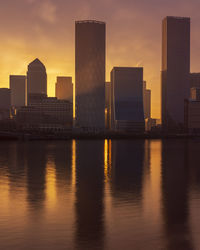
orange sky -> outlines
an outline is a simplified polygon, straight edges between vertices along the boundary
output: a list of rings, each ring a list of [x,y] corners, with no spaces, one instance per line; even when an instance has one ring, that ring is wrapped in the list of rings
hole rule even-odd
[[[95,19],[107,22],[107,82],[110,78],[110,72],[113,66],[144,66],[144,78],[147,82],[147,87],[152,89],[152,117],[160,117],[160,80],[161,58],[161,21],[166,15],[189,16],[192,18],[191,27],[191,70],[196,72],[200,71],[199,59],[200,57],[200,45],[199,41],[200,33],[200,17],[199,12],[200,6],[200,2],[196,0],[167,0],[142,0],[138,1],[126,0],[76,0],[72,1],[58,0],[0,0],[0,14],[1,18],[0,25],[0,49],[1,53],[0,60],[0,87],[9,87],[8,79],[10,74],[25,74],[29,63],[37,57],[44,63],[47,69],[48,77],[48,94],[53,97],[55,93],[55,83],[57,75],[73,76],[74,81],[74,24],[75,20],[89,19]]]

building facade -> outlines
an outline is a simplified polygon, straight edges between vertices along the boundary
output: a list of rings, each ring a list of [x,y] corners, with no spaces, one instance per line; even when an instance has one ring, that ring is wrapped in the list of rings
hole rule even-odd
[[[29,101],[29,94],[37,93],[40,94],[46,94],[47,96],[47,78],[46,69],[44,65],[39,59],[36,59],[28,65],[27,78],[27,98]]]
[[[106,37],[106,26],[104,22],[94,21],[77,21],[75,25],[75,74],[76,104],[76,122],[77,126],[83,129],[88,130],[101,130],[105,128],[105,57],[106,43],[105,45]]]
[[[145,128],[144,114],[143,105],[143,68],[114,67],[111,73],[112,102],[111,106],[112,112],[111,110],[112,129],[123,131],[144,132]]]
[[[190,73],[190,88],[200,88],[200,73]]]
[[[106,82],[105,85],[105,123],[106,129],[111,129],[111,101],[112,95],[111,82]]]
[[[200,100],[193,100],[189,99],[191,100],[185,100],[185,131],[189,133],[200,133]]]
[[[25,129],[45,129],[45,128],[54,130],[59,129],[72,129],[73,119],[73,110],[72,103],[66,100],[59,100],[54,97],[48,97],[43,94],[30,94],[31,100],[30,105],[19,108],[17,111],[16,119],[18,127]]]
[[[10,116],[11,100],[11,93],[10,89],[6,88],[0,88],[0,120],[8,119]]]
[[[57,77],[56,88],[56,97],[59,99],[63,100],[67,100],[71,102],[73,102],[73,88],[72,77]]]
[[[27,91],[26,84],[26,76],[20,75],[10,75],[10,80],[11,98],[11,106],[18,107],[25,106],[26,104],[26,89]]]
[[[190,26],[190,18],[174,17],[167,17],[163,20],[162,27],[162,76],[161,74],[162,82],[161,86],[162,92],[162,125],[164,130],[169,131],[179,131],[183,129],[184,125],[184,100],[189,98],[190,92]]]
[[[151,90],[146,88],[146,83],[144,80],[143,85],[143,97],[144,113],[144,117],[145,119],[149,118],[147,119],[151,118]]]
[[[199,100],[200,102],[200,88],[199,88],[194,87],[190,89],[190,98],[193,100]]]

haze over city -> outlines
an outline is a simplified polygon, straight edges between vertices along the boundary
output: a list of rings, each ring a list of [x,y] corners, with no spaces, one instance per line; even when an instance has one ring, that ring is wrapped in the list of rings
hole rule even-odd
[[[1,7],[0,11],[1,19],[0,29],[1,37],[0,81],[0,87],[9,87],[9,74],[25,74],[27,69],[27,64],[38,56],[46,65],[48,77],[48,92],[49,96],[55,96],[55,84],[57,75],[72,75],[74,80],[74,21],[84,19],[95,19],[105,21],[107,25],[107,58],[106,75],[107,81],[110,80],[110,72],[113,66],[128,66],[133,67],[140,66],[144,67],[144,78],[147,82],[147,87],[152,90],[152,116],[160,118],[160,81],[161,59],[161,21],[165,15],[191,16],[191,72],[199,72],[199,67],[198,62],[200,55],[199,42],[199,33],[200,18],[197,11],[200,7],[200,3],[196,1],[163,1],[154,0],[150,2],[145,0],[140,2],[124,1],[81,1],[67,2],[63,0],[54,1],[46,0],[41,1],[37,0],[23,0],[19,2],[9,0],[7,1],[1,1]]]

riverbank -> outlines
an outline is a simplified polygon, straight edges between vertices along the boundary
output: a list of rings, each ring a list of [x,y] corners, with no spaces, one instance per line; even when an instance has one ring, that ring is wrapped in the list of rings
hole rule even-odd
[[[179,139],[196,138],[200,138],[200,134],[173,134],[151,133],[138,134],[132,133],[98,133],[100,134],[94,133],[40,133],[36,133],[16,132],[0,132],[0,141],[9,140],[23,140],[27,141],[38,140],[70,140],[74,139],[83,140],[94,140],[105,139],[122,140],[127,139],[125,140],[142,139]]]

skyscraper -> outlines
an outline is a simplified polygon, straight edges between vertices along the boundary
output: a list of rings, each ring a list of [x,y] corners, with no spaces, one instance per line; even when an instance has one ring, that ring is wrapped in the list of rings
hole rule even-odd
[[[39,59],[36,59],[28,65],[27,80],[27,98],[29,98],[29,94],[46,94],[47,96],[47,78],[46,69],[44,65]]]
[[[111,72],[112,96],[111,112],[112,120],[112,129],[131,131],[140,132],[144,132],[145,126],[144,120],[143,99],[143,68],[123,67],[114,67]]]
[[[190,92],[190,74],[189,76],[190,68],[190,18],[174,17],[167,17],[163,20],[162,27],[162,125],[165,130],[175,130],[183,128],[184,120],[184,99],[189,98]]]
[[[105,34],[106,26],[104,22],[94,21],[77,21],[75,27],[76,25],[75,34],[75,61],[76,91],[76,118],[77,126],[91,130],[100,130],[105,128],[105,46]]]
[[[58,99],[65,100],[69,100],[67,101],[73,102],[73,88],[72,77],[57,77],[56,90],[56,96]]]
[[[151,90],[146,88],[146,83],[144,80],[143,85],[143,98],[144,112],[144,116],[145,120],[147,118],[151,118]]]
[[[26,104],[26,76],[20,75],[10,75],[10,80],[11,98],[11,105],[15,107],[25,106]]]

